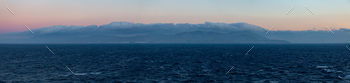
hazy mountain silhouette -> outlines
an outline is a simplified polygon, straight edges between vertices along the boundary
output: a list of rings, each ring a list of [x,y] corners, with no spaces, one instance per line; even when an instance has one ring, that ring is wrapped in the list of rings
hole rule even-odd
[[[197,31],[193,31],[191,32],[183,32],[172,35],[156,34],[141,35],[126,37],[117,36],[105,35],[94,35],[86,37],[77,37],[65,35],[52,35],[38,36],[27,39],[26,38],[26,42],[33,43],[289,43],[288,41],[280,40],[272,40],[256,34],[252,33],[248,31],[238,32],[231,32],[226,34],[215,32]],[[36,42],[35,40],[40,40],[40,42]],[[24,41],[22,40],[17,40],[20,41]]]
[[[336,34],[334,35],[327,30],[323,30],[291,31],[271,31],[268,35],[264,34],[269,30],[251,24],[245,23],[218,23],[206,22],[203,24],[192,24],[186,23],[182,24],[166,23],[160,23],[148,24],[125,22],[113,22],[105,25],[75,26],[66,26],[62,25],[33,29],[34,35],[29,31],[18,32],[14,32],[6,34],[0,34],[0,43],[290,43],[288,42],[297,43],[349,43],[350,39],[350,29],[342,28],[338,30],[331,30]]]

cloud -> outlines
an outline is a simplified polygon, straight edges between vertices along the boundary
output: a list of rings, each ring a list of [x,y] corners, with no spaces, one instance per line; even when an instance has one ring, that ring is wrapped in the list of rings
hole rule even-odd
[[[342,28],[339,29],[339,30],[347,32],[350,32],[350,29]]]
[[[120,22],[112,22],[112,23],[104,25],[96,26],[98,25],[85,26],[87,27],[79,26],[56,26],[41,28],[33,30],[33,32],[40,35],[47,34],[52,34],[56,33],[57,34],[62,33],[60,34],[73,33],[77,33],[89,35],[96,34],[112,34],[116,35],[117,34],[122,35],[153,34],[175,34],[180,32],[195,31],[201,30],[204,31],[224,32],[237,31],[266,31],[266,30],[260,27],[253,25],[245,23],[233,23],[229,24],[225,23],[218,23],[206,22],[203,24],[190,24],[186,23],[182,24],[166,23],[142,24],[142,23]],[[18,34],[27,34],[28,31],[23,31],[25,32],[15,33]]]

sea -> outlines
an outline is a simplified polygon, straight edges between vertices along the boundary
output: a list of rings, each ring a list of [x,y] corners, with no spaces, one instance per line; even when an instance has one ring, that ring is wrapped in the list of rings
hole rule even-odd
[[[0,44],[0,83],[59,83],[63,82],[86,83],[105,83],[128,82],[144,83],[153,82],[158,82],[171,83],[175,82],[196,83],[210,82],[229,83],[293,83],[297,82],[316,83],[345,83],[350,82],[350,50],[347,48],[350,44]]]

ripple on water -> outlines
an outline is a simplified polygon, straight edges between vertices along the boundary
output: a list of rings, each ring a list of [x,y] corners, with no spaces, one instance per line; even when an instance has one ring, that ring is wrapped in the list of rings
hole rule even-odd
[[[73,75],[87,75],[89,73],[76,73]]]
[[[79,76],[84,75],[97,75],[103,73],[101,72],[92,72],[88,73],[75,73],[73,74],[78,76],[81,75]],[[72,75],[70,74],[66,75],[62,75],[65,77]]]
[[[97,75],[103,73],[101,72],[92,72],[89,74],[92,74]]]

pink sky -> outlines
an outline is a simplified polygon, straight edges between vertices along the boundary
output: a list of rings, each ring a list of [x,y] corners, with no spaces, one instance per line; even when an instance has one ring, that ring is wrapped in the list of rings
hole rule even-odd
[[[275,26],[274,30],[315,30],[326,30],[325,25],[333,29],[346,28],[350,29],[350,9],[349,2],[336,1],[330,2],[310,2],[303,2],[291,4],[287,2],[273,3],[266,2],[261,4],[257,3],[251,3],[252,6],[246,6],[250,2],[243,1],[235,2],[222,0],[221,2],[213,3],[209,1],[199,1],[203,3],[192,4],[188,3],[183,3],[187,1],[170,1],[166,2],[162,1],[128,1],[124,0],[116,1],[102,1],[98,2],[90,1],[73,1],[65,0],[61,1],[45,0],[27,1],[29,0],[21,1],[12,1],[4,0],[0,2],[0,33],[5,33],[28,30],[24,27],[27,26],[32,29],[52,26],[57,25],[81,25],[85,26],[90,25],[101,25],[110,23],[116,21],[121,21],[139,23],[192,23],[217,22],[231,23],[244,22],[259,26],[269,30],[273,26]],[[306,4],[316,15],[313,15],[305,8]],[[284,15],[292,6],[296,6],[288,15]],[[7,6],[16,14],[14,15],[4,7]],[[246,3],[241,5],[240,3]],[[326,7],[323,5],[329,5]]]

